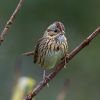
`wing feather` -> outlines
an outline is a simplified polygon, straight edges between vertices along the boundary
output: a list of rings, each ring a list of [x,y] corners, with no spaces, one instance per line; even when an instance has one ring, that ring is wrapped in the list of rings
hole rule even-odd
[[[37,62],[40,64],[42,64],[44,61],[44,57],[46,52],[47,44],[49,39],[47,38],[42,37],[42,38],[37,41],[37,43],[34,54],[34,63],[38,63]]]

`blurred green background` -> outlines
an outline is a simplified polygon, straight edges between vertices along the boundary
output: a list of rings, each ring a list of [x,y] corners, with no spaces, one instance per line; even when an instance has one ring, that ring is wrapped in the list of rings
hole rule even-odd
[[[25,0],[24,4],[17,16],[14,23],[10,29],[7,36],[5,40],[0,47],[0,100],[11,100],[12,91],[15,81],[14,83],[16,75],[15,68],[17,66],[18,66],[21,71],[21,76],[28,76],[33,78],[38,82],[43,79],[42,78],[43,71],[40,67],[39,65],[33,63],[33,57],[21,56],[22,52],[32,51],[34,47],[36,42],[43,34],[48,25],[52,23],[57,20],[63,22],[66,28],[66,35],[68,39],[69,47],[69,52],[75,47],[79,44],[92,32],[100,25],[100,0]],[[70,87],[68,91],[68,93],[65,100],[100,100],[100,46],[100,35],[98,35],[90,44],[90,45],[85,48],[68,64],[69,68],[65,69],[64,69],[55,77],[53,81],[50,82],[50,86],[49,88],[45,87],[36,97],[36,100],[56,100],[57,96],[59,93],[63,85],[64,80],[66,79],[70,79]],[[0,30],[1,32],[6,22],[14,10],[19,0],[0,0]],[[22,61],[21,64],[16,60],[19,59]],[[16,64],[17,61],[17,65]]]

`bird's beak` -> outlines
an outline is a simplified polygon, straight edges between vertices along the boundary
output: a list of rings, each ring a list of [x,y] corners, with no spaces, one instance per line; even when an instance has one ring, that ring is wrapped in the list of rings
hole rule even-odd
[[[65,34],[65,31],[62,31],[62,34]]]

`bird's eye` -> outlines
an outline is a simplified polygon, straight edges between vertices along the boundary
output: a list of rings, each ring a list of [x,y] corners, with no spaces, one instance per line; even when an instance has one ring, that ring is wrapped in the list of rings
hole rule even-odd
[[[57,28],[56,30],[55,28],[54,32],[58,32]]]

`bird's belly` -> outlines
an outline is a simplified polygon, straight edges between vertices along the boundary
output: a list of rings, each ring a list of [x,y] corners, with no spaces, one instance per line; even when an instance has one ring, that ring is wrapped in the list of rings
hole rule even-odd
[[[64,52],[60,50],[58,51],[53,51],[49,50],[46,54],[44,59],[44,63],[42,67],[46,69],[51,69],[52,68],[57,64],[58,64],[62,57],[64,57]]]

